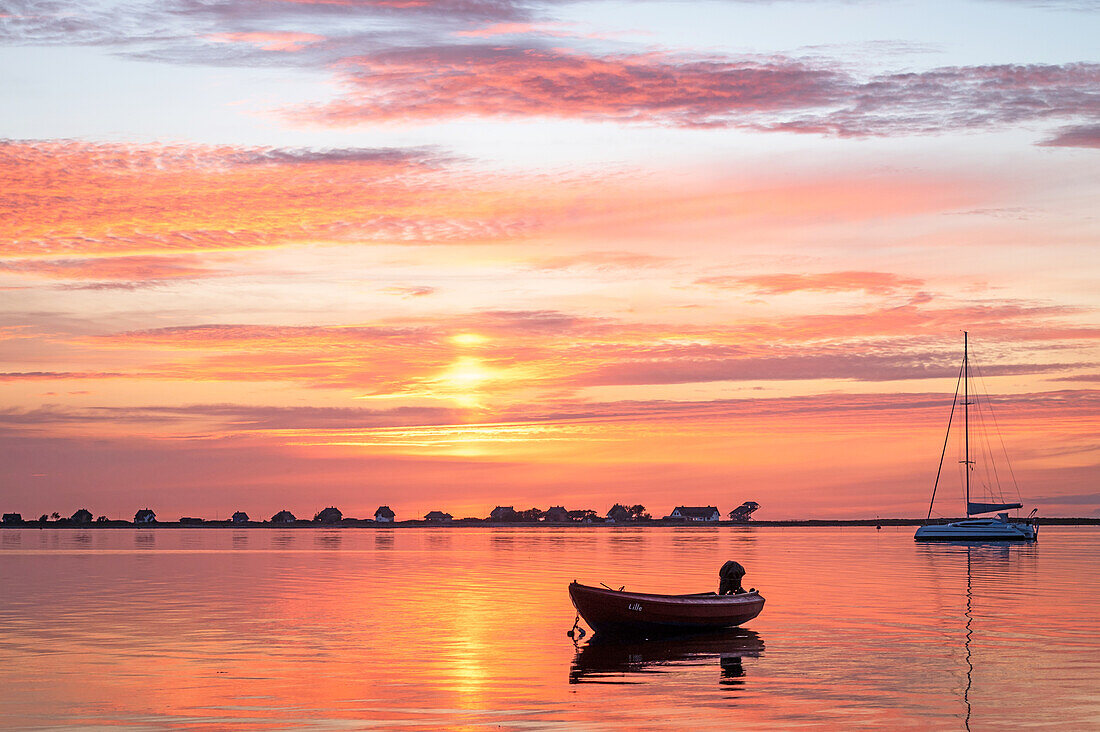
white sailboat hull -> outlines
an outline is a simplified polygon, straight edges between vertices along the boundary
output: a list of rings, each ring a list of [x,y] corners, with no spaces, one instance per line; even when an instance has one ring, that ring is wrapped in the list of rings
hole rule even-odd
[[[1030,524],[986,518],[968,520],[945,524],[928,525],[920,527],[914,536],[917,541],[969,541],[980,542],[1003,541],[1017,541],[1032,542],[1037,541],[1037,526]]]

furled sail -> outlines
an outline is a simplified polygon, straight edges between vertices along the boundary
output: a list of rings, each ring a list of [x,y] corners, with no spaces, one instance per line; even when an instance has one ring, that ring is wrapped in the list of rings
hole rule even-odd
[[[1018,503],[985,503],[967,502],[967,515],[988,513],[1022,508],[1022,504]]]

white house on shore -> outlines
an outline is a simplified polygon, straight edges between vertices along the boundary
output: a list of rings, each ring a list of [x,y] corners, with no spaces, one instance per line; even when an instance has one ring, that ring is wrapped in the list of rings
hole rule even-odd
[[[717,508],[712,506],[699,507],[677,506],[667,518],[678,519],[694,522],[715,522],[720,521],[721,516]]]
[[[380,506],[376,511],[374,516],[375,522],[394,522],[395,518],[395,513],[387,506]]]

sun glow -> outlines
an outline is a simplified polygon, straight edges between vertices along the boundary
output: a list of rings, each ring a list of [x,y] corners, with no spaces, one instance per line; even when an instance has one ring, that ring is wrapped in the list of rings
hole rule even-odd
[[[459,333],[450,337],[450,341],[456,345],[471,346],[487,343],[489,339],[482,335],[475,333]]]
[[[531,458],[551,453],[576,452],[578,445],[621,440],[621,437],[602,435],[599,428],[590,425],[570,423],[488,423],[467,425],[448,425],[333,431],[321,433],[315,430],[285,430],[278,433],[288,446],[307,447],[344,447],[361,448],[394,454],[425,455],[479,456],[511,454],[524,454]]]
[[[409,381],[409,388],[398,391],[357,396],[356,399],[413,399],[418,398],[451,401],[461,407],[470,408],[481,408],[485,406],[481,401],[487,386],[515,380],[515,376],[509,370],[487,366],[483,359],[471,356],[459,356],[442,371],[433,376],[428,376]]]
[[[459,389],[472,389],[493,378],[494,374],[490,369],[486,368],[481,360],[473,357],[461,357],[435,381],[444,386]]]
[[[442,374],[429,382],[429,388],[435,395],[455,401],[459,406],[474,408],[481,406],[478,390],[483,385],[495,377],[494,372],[486,367],[480,359],[473,357],[460,357]]]

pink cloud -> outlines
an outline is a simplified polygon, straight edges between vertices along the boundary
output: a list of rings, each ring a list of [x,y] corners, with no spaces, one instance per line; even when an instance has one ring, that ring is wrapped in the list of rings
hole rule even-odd
[[[696,284],[726,289],[746,289],[761,294],[787,294],[800,291],[821,292],[836,292],[859,291],[877,295],[890,295],[902,290],[906,291],[923,285],[923,280],[903,277],[892,273],[860,271],[843,271],[815,274],[771,274],[742,277],[730,276],[710,276],[696,280]]]
[[[403,286],[401,287],[391,287],[386,289],[386,292],[403,297],[425,297],[436,293],[436,288],[428,286]]]
[[[951,394],[910,392],[906,393],[832,394],[792,397],[723,399],[700,401],[643,400],[596,402],[561,398],[533,404],[515,404],[495,416],[510,424],[567,423],[639,423],[670,420],[705,421],[721,418],[737,420],[821,420],[871,427],[888,415],[893,423],[905,415],[924,424],[939,425],[944,419],[943,408],[951,403]],[[162,406],[70,408],[47,406],[34,409],[0,409],[0,425],[11,427],[57,424],[92,425],[99,423],[142,425],[158,423],[175,425],[187,433],[196,422],[216,425],[217,430],[226,433],[295,430],[315,430],[384,429],[396,427],[479,426],[465,410],[446,407],[417,407],[371,408],[259,406],[229,403]],[[1008,420],[1025,422],[1039,415],[1053,413],[1076,420],[1095,418],[1100,411],[1100,389],[1079,389],[1003,395],[992,398],[994,408]],[[496,420],[480,426],[499,424]]]
[[[1100,64],[952,67],[862,79],[838,68],[780,57],[750,60],[716,56],[694,58],[661,54],[595,55],[579,51],[508,46],[456,45],[391,50],[343,60],[337,67],[346,87],[343,96],[330,104],[291,112],[294,119],[338,125],[405,120],[423,121],[466,116],[530,116],[606,120],[689,127],[726,126],[850,136],[922,134],[951,130],[988,128],[1038,120],[1100,115],[1100,107],[1090,90],[1100,83]]]
[[[581,170],[570,176],[480,170],[475,166],[426,149],[309,149],[101,144],[65,142],[0,142],[0,270],[72,282],[66,287],[85,289],[130,289],[155,283],[218,275],[215,267],[186,257],[207,252],[273,248],[305,242],[435,244],[515,242],[550,233],[565,234],[579,242],[650,237],[655,231],[688,225],[726,229],[732,219],[771,228],[823,221],[854,221],[974,207],[985,202],[1002,183],[985,180],[913,175],[836,175],[806,180],[676,186],[643,175]],[[531,259],[535,268],[608,270],[660,266],[662,258],[649,253],[594,251]]]
[[[1092,91],[1100,80],[1100,64],[1071,63],[1062,65],[1007,65],[939,68],[921,72],[885,74],[851,85],[844,103],[831,110],[808,110],[787,120],[761,123],[760,129],[837,135],[843,137],[885,135],[924,134],[955,130],[991,129],[1032,121],[1068,119],[1100,116],[1100,103]]]
[[[845,86],[842,74],[788,60],[769,62],[734,62],[721,59],[681,60],[658,54],[599,56],[565,50],[468,45],[443,47],[403,49],[347,59],[338,66],[348,91],[342,99],[315,110],[302,110],[295,116],[334,124],[409,119],[441,118],[470,115],[489,116],[546,116],[664,123],[689,126],[719,124],[731,113],[775,111],[827,104],[836,100]]]
[[[775,355],[755,354],[748,356],[723,357],[719,352],[711,355],[669,353],[658,359],[615,362],[602,366],[592,373],[578,377],[578,382],[587,385],[643,385],[711,382],[716,381],[770,381],[834,379],[860,381],[890,381],[935,378],[949,378],[959,371],[952,354],[936,353],[912,353],[868,354],[835,352],[815,353],[812,348],[806,353],[784,353],[785,349],[775,349]],[[1064,371],[1080,364],[1045,363],[1041,364],[996,364],[985,368],[986,375],[1032,374]]]
[[[1040,143],[1041,146],[1058,147],[1100,148],[1100,124],[1092,124],[1065,128],[1052,138]]]
[[[455,31],[454,36],[476,38],[486,38],[501,35],[515,35],[537,33],[544,35],[570,35],[561,30],[563,24],[555,23],[499,22],[473,30]]]
[[[0,341],[31,338],[35,336],[29,330],[29,326],[25,325],[14,325],[12,326],[0,326]]]
[[[208,276],[215,271],[201,264],[194,256],[122,256],[118,257],[68,259],[22,259],[0,260],[0,272],[8,272],[61,280],[105,280],[124,285],[138,285],[177,279],[189,279]]]
[[[1087,373],[1064,376],[1053,379],[1053,381],[1076,382],[1091,382],[1100,384],[1100,372],[1095,372],[1093,373]]]
[[[514,0],[276,0],[288,4],[309,6],[314,5],[322,6],[333,5],[351,8],[397,10],[419,10],[446,15],[460,15],[471,14],[493,16],[510,16],[515,14],[522,5]]]
[[[432,501],[457,514],[484,515],[495,503],[517,501],[541,506],[556,502],[608,505],[626,492],[647,505],[666,505],[671,481],[689,485],[702,498],[721,494],[732,479],[766,505],[770,516],[871,515],[889,505],[903,515],[917,515],[927,495],[927,461],[933,460],[951,395],[889,393],[701,402],[557,402],[511,413],[516,425],[534,426],[583,460],[583,472],[571,460],[545,461],[537,450],[548,442],[535,443],[530,452],[493,458],[402,454],[402,440],[446,433],[447,412],[436,410],[359,410],[261,407],[227,404],[87,410],[0,410],[0,449],[12,459],[4,466],[13,479],[5,508],[32,516],[65,505],[146,505],[156,485],[154,509],[165,518],[245,509],[261,517],[286,507],[303,514],[335,502],[349,516],[369,516],[380,503],[389,503],[401,514],[423,515],[418,504]],[[1079,459],[1094,447],[1098,392],[1093,390],[1003,396],[996,404],[1004,426],[1016,435],[1014,457],[1022,450],[1029,458],[1015,468],[1025,495],[1042,495],[1044,506],[1094,503],[1097,465]],[[1057,431],[1061,447],[1079,451],[1071,462],[1034,452],[1031,428],[1037,422]],[[374,447],[351,450],[327,443],[355,438]],[[614,449],[600,454],[601,439],[611,436]],[[873,486],[873,505],[859,498]],[[104,425],[119,425],[122,431],[106,435]],[[317,445],[306,451],[294,443],[308,440]],[[699,447],[720,441],[717,453]],[[23,479],[42,475],[41,484]]]
[[[266,51],[283,52],[296,52],[301,50],[309,44],[324,40],[323,36],[309,33],[293,32],[237,32],[233,33],[220,33],[208,35],[207,38],[220,42],[233,43],[247,43]]]
[[[948,377],[957,372],[958,344],[942,337],[965,327],[981,333],[985,344],[1013,343],[1013,357],[997,357],[986,364],[987,375],[1066,374],[1090,365],[1024,345],[1100,339],[1100,329],[1072,324],[1073,309],[994,303],[945,308],[921,298],[902,306],[841,314],[813,314],[694,327],[577,316],[555,311],[491,311],[456,314],[418,322],[337,327],[216,324],[171,327],[64,339],[67,345],[95,355],[103,373],[14,372],[0,377],[8,380],[113,378],[123,373],[133,380],[162,380],[293,383],[307,388],[352,389],[364,396],[414,396],[447,399],[463,392],[463,373],[470,377],[487,410],[532,390],[568,394],[587,387],[687,383],[820,380],[889,381]],[[454,340],[455,334],[478,334],[472,344]],[[131,365],[134,351],[143,353],[143,365]]]
[[[299,121],[336,125],[386,121],[430,121],[469,116],[550,117],[689,127],[727,127],[843,136],[890,136],[1001,128],[1047,121],[1073,125],[1042,145],[1093,147],[1100,107],[1095,94],[1100,66],[1090,63],[988,65],[860,75],[842,63],[820,59],[812,62],[777,55],[767,58],[709,54],[606,53],[514,45],[445,44],[453,38],[488,39],[517,34],[570,35],[547,16],[558,0],[536,3],[519,0],[275,0],[264,2],[181,0],[167,10],[155,5],[119,8],[39,4],[34,13],[10,15],[0,35],[19,44],[91,44],[114,47],[141,58],[181,63],[282,64],[336,68],[346,93],[331,104],[289,111]],[[349,25],[334,34],[330,20],[342,13]],[[388,50],[347,57],[364,48]]]
[[[0,257],[43,257],[55,260],[55,265],[7,262],[7,268],[59,277],[82,266],[108,269],[110,263],[75,265],[76,259],[108,255],[148,256],[158,254],[273,247],[302,241],[425,242],[492,241],[520,236],[540,226],[540,219],[568,206],[589,187],[583,180],[563,180],[548,190],[537,176],[475,176],[458,163],[424,149],[304,149],[103,144],[67,142],[0,142]],[[129,259],[116,266],[138,266],[143,260]]]
[[[130,374],[118,372],[94,372],[90,371],[78,372],[38,371],[30,371],[26,372],[0,372],[0,381],[29,381],[52,380],[77,380],[119,378],[129,378]]]

